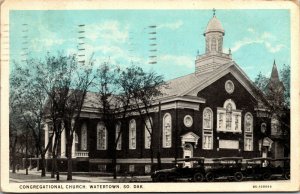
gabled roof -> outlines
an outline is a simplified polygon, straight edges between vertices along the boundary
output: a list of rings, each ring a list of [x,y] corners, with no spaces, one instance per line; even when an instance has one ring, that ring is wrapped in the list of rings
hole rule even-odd
[[[203,81],[208,79],[213,73],[214,75],[214,71],[206,73],[205,74],[197,75],[194,73],[189,74],[184,76],[173,79],[166,82],[166,87],[162,89],[163,97],[170,96],[183,96],[185,95],[181,95],[191,88],[196,86]]]
[[[189,100],[194,101],[205,102],[205,99],[201,98],[197,96],[198,92],[202,90],[213,83],[218,80],[226,74],[231,73],[246,89],[253,97],[259,101],[263,101],[266,106],[268,104],[264,95],[254,84],[250,79],[244,72],[234,61],[230,61],[230,62],[220,66],[220,67],[210,72],[199,74],[192,73],[187,75],[170,80],[166,82],[166,87],[162,87],[162,91],[163,95],[154,100],[161,100],[163,99],[169,101],[173,99]],[[93,92],[89,92],[86,94],[86,98],[84,102],[84,107],[95,108],[101,108],[101,104],[99,101],[99,94]]]
[[[266,99],[264,95],[255,85],[240,67],[233,61],[228,63],[221,66],[213,71],[197,75],[194,73],[174,79],[167,81],[167,87],[162,90],[163,94],[163,99],[164,97],[189,96],[197,96],[198,92],[202,90],[216,81],[228,73],[231,73],[246,89],[254,98],[260,101],[267,103]]]

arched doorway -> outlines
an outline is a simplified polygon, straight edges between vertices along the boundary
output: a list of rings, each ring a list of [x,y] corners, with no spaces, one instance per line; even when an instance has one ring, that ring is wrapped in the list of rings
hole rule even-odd
[[[192,158],[193,156],[193,147],[190,143],[186,143],[183,148],[183,158]],[[184,167],[188,167],[190,168],[192,167],[192,163],[190,162],[185,162],[184,165]]]

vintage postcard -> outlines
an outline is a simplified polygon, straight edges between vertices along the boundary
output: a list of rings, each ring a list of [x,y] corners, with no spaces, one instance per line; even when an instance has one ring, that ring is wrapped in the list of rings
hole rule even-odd
[[[299,157],[300,137],[299,124],[299,5],[294,1],[181,1],[177,0],[149,1],[104,1],[100,0],[62,1],[2,1],[1,9],[1,191],[26,193],[41,192],[178,192],[291,191],[299,191]]]

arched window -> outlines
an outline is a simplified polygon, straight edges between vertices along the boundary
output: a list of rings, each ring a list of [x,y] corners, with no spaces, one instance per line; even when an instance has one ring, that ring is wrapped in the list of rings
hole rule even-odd
[[[104,124],[105,123],[99,122],[97,125],[97,150],[106,150],[107,148],[107,130]]]
[[[251,113],[246,113],[245,116],[245,122],[244,120],[245,124],[245,132],[247,132],[251,133],[253,130],[253,117]]]
[[[130,119],[129,126],[129,149],[136,149],[136,122],[133,118],[131,121]]]
[[[241,110],[237,110],[234,101],[230,99],[229,99],[225,101],[223,107],[218,107],[217,110],[217,131],[233,132],[237,132],[241,133]]]
[[[226,130],[231,130],[232,122],[232,107],[231,103],[228,103],[226,107]]]
[[[251,113],[247,112],[245,115],[244,122],[244,150],[247,151],[252,151],[253,149],[253,117]]]
[[[222,52],[222,47],[223,41],[221,37],[218,39],[218,51],[221,52]]]
[[[119,121],[116,125],[116,132],[115,136],[116,140],[115,138],[116,142],[116,150],[121,150],[122,148],[122,139],[121,128],[121,124]]]
[[[261,126],[261,132],[264,133],[266,132],[267,128],[267,127],[266,123],[262,123]]]
[[[211,109],[207,107],[207,108],[204,109],[203,114],[203,129],[212,129],[213,127],[213,113]]]
[[[209,41],[210,43],[210,38],[207,37],[206,40],[206,52],[210,52]]]
[[[87,127],[86,123],[83,123],[81,127],[81,150],[87,150]]]
[[[203,110],[203,127],[202,134],[203,138],[202,143],[202,148],[205,149],[213,149],[213,112],[211,108],[207,107]]]
[[[148,118],[146,121],[145,130],[145,134],[144,132],[145,136],[145,149],[149,149],[151,146],[151,142],[152,126],[152,120],[151,116],[149,120]]]
[[[271,134],[274,135],[280,135],[281,133],[280,124],[278,120],[278,117],[274,114],[271,119]]]
[[[166,148],[170,148],[172,143],[172,119],[170,114],[168,113],[166,113],[163,118],[163,147]]]
[[[216,43],[217,45],[216,39],[214,36],[211,41],[212,41],[211,44],[211,49],[212,51],[216,51]]]

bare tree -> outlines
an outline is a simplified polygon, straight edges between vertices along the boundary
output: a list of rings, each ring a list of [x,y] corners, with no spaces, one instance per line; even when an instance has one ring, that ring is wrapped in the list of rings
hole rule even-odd
[[[24,136],[27,142],[29,138],[33,137],[35,139],[28,144],[26,142],[26,157],[27,155],[27,150],[31,151],[31,142],[35,142],[36,158],[42,152],[41,147],[41,137],[43,133],[41,123],[43,115],[43,108],[46,98],[45,93],[42,92],[41,89],[36,87],[35,76],[37,76],[34,72],[33,68],[34,60],[27,60],[26,63],[20,65],[15,63],[12,69],[13,69],[10,76],[10,129],[11,139],[13,136],[16,125],[20,125],[20,123],[23,123],[22,129],[26,131]],[[45,176],[45,170],[42,166],[42,176]],[[15,139],[14,143],[12,144],[12,148],[15,149],[14,146],[17,140]],[[19,131],[22,132],[22,131],[19,126]],[[14,151],[13,154],[14,157]]]
[[[148,72],[144,72],[142,68],[134,66],[130,68],[131,74],[135,75],[134,83],[132,83],[132,92],[134,101],[134,105],[139,113],[141,119],[146,129],[150,136],[150,152],[152,171],[153,169],[153,160],[154,156],[153,141],[153,130],[154,128],[153,121],[151,118],[151,111],[153,111],[153,107],[154,103],[158,103],[155,100],[162,95],[162,88],[166,86],[162,75],[158,75],[155,71]],[[156,155],[159,169],[161,168],[160,149],[159,144]],[[159,139],[161,136],[159,133]]]
[[[75,132],[80,126],[80,122],[79,122],[82,110],[88,89],[91,87],[95,77],[93,70],[94,63],[91,56],[90,61],[86,64],[76,64],[78,65],[75,70],[70,76],[72,78],[71,83],[71,88],[72,88],[69,92],[65,109],[63,116],[64,128],[65,130],[67,143],[66,144],[66,150],[68,162],[68,167],[67,180],[72,180],[72,151],[73,137]]]
[[[54,178],[55,172],[57,180],[59,180],[59,172],[57,168],[58,146],[61,136],[61,134],[64,129],[62,127],[66,113],[67,109],[66,108],[68,105],[70,96],[70,91],[72,86],[72,82],[73,76],[76,71],[77,66],[76,55],[66,56],[60,53],[56,56],[51,56],[48,54],[45,61],[41,61],[36,67],[37,68],[37,72],[40,76],[37,77],[38,86],[42,88],[47,95],[47,101],[45,109],[45,114],[44,119],[47,119],[51,121],[51,127],[53,132],[51,137],[55,136],[52,147],[52,168],[51,177]]]
[[[116,124],[119,120],[121,122],[121,126],[127,125],[125,119],[128,114],[127,110],[129,109],[130,103],[132,96],[130,92],[131,88],[127,81],[131,79],[131,77],[127,77],[126,73],[121,71],[119,68],[106,62],[104,62],[100,67],[97,72],[97,80],[95,86],[97,89],[98,96],[98,100],[101,106],[99,111],[102,115],[102,120],[106,128],[113,138],[111,142],[112,149],[111,156],[112,158],[113,176],[115,180],[117,175],[116,169],[117,161],[117,146],[123,132],[124,127],[121,127],[118,133],[116,131]]]

